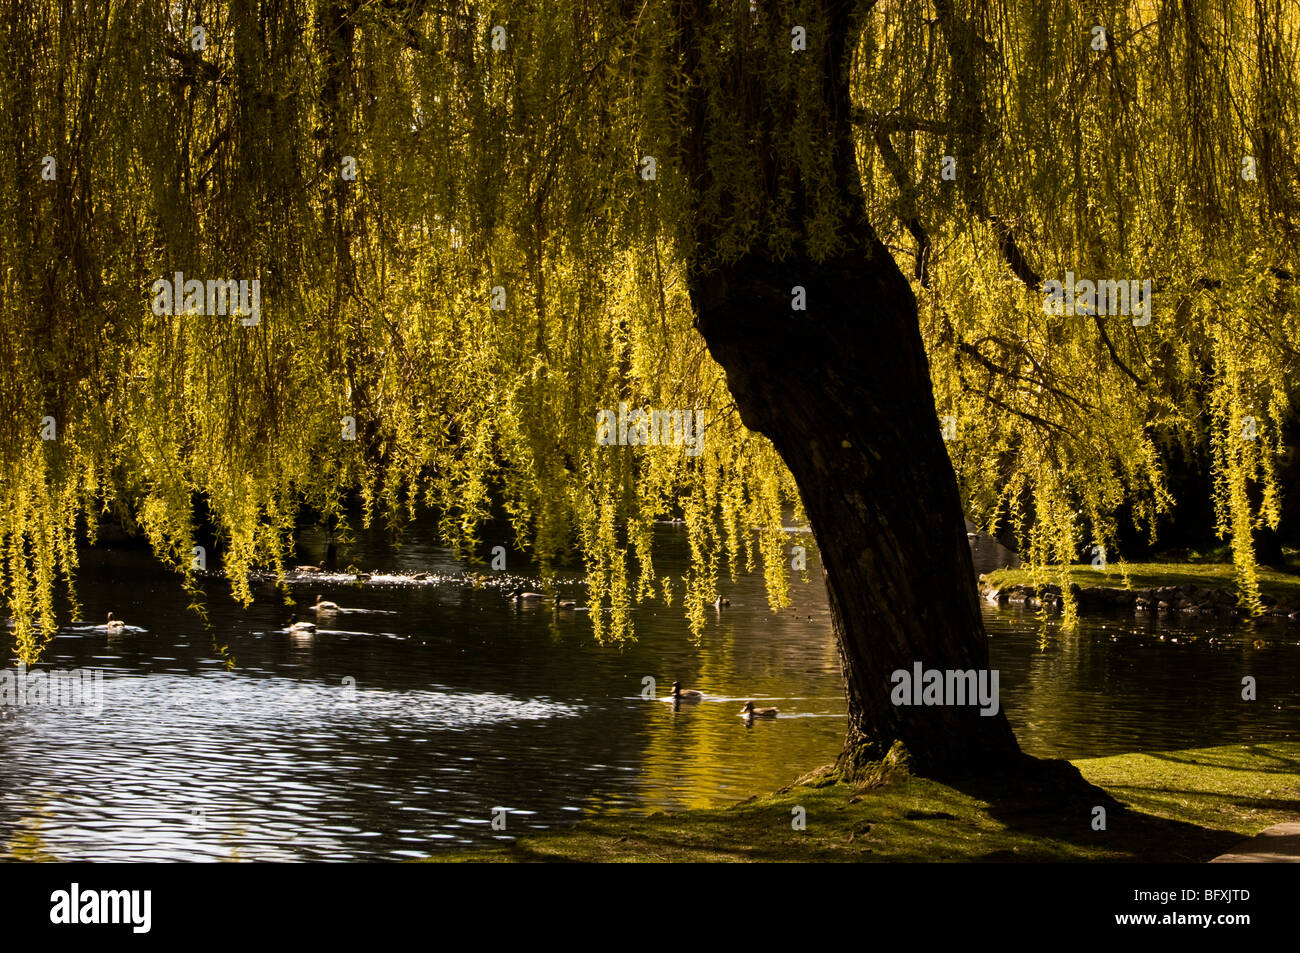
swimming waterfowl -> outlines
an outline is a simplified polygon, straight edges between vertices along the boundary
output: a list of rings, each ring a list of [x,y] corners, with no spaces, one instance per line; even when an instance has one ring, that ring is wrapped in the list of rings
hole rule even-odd
[[[294,568],[296,572],[305,574],[320,573],[324,571],[321,566],[309,565],[301,565]]]
[[[107,615],[107,621],[105,627],[108,632],[120,632],[124,630],[126,625],[123,621],[114,618],[114,614],[110,611]]]
[[[530,592],[526,592],[521,589],[517,588],[510,595],[511,599],[515,601],[532,601],[545,600],[547,597],[543,594]]]
[[[359,572],[354,574],[355,581],[360,582],[364,582],[368,581],[372,578],[372,574],[363,572]]]
[[[702,700],[704,696],[701,691],[690,689],[682,689],[680,681],[673,681],[670,696],[674,701],[697,702]]]
[[[555,600],[555,605],[557,609],[564,610],[574,610],[578,607],[576,601],[572,600],[562,600],[557,596]]]
[[[423,581],[428,579],[430,574],[427,572],[419,572],[410,576],[410,579],[414,581]]]
[[[337,604],[331,601],[324,601],[318,593],[316,601],[313,607],[315,611],[319,612],[324,611],[329,612],[338,611],[339,607]]]
[[[714,604],[715,608],[730,607],[730,600],[719,595]]]
[[[747,718],[776,718],[779,710],[775,707],[754,708],[753,702],[749,701],[742,709],[741,716]]]
[[[286,628],[289,633],[304,634],[314,634],[317,630],[317,626],[313,623],[302,621],[298,621],[296,614],[292,614],[290,618],[289,623]]]

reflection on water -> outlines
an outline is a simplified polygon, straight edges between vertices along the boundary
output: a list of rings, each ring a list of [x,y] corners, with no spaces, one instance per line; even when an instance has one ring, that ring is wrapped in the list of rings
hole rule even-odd
[[[1011,609],[985,609],[992,665],[1000,669],[1003,702],[1023,749],[1035,755],[1074,758],[1110,755],[1139,750],[1166,750],[1234,743],[1293,740],[1300,736],[1300,626],[1283,621],[1246,625],[1209,616],[1170,613],[1084,617],[1074,634],[1062,634],[1055,619],[1041,625],[1034,613]],[[1255,701],[1242,700],[1243,677],[1254,676],[1259,692]]]
[[[249,611],[232,607],[214,582],[210,634],[198,628],[173,577],[160,573],[137,550],[87,552],[79,592],[92,620],[111,610],[134,626],[121,634],[88,624],[69,626],[51,646],[50,667],[103,669],[103,711],[0,707],[0,844],[13,859],[398,859],[566,823],[588,812],[644,812],[718,805],[774,789],[834,756],[842,739],[844,703],[819,566],[793,588],[795,608],[773,616],[758,578],[723,585],[732,605],[717,614],[698,646],[691,642],[678,608],[641,606],[636,644],[602,648],[591,643],[589,615],[509,602],[514,584],[538,587],[527,575],[477,580],[440,549],[365,538],[339,558],[373,572],[364,586],[345,573],[295,577],[291,610],[266,585]],[[1002,703],[1027,751],[1062,757],[1296,737],[1300,626],[1235,633],[1146,622],[1087,621],[1076,635],[1044,634],[1034,616],[990,609],[992,663],[1001,670]],[[647,675],[662,697],[674,678],[709,695],[703,703],[678,707],[641,697]],[[344,609],[321,617],[315,637],[281,632],[292,610],[308,620],[317,593]],[[676,576],[684,571],[681,529],[664,526],[659,571]],[[781,708],[779,719],[745,724],[739,708],[750,701]],[[1259,678],[1260,701],[1240,702],[1240,678],[1249,673]],[[572,573],[559,586],[566,597],[583,597]],[[492,830],[493,811],[506,808],[506,831]],[[229,647],[230,671],[213,644]]]

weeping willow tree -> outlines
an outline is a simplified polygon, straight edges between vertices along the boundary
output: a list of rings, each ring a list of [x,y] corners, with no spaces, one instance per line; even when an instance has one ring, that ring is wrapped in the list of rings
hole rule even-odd
[[[761,569],[774,610],[785,606],[792,551],[782,514],[809,519],[820,548],[850,702],[846,763],[878,758],[902,741],[920,770],[946,772],[1017,755],[1008,722],[970,707],[895,707],[888,698],[894,669],[988,667],[961,512],[1011,522],[1040,566],[1113,540],[1122,506],[1153,528],[1171,503],[1162,468],[1169,446],[1200,447],[1213,458],[1221,533],[1231,538],[1247,601],[1254,598],[1251,529],[1277,520],[1276,456],[1295,362],[1297,10],[1279,1],[1099,3],[1085,13],[1069,2],[605,0],[479,4],[454,0],[4,1],[0,59],[12,82],[0,100],[0,364],[5,422],[0,433],[0,575],[20,657],[33,661],[57,627],[55,592],[75,593],[78,538],[108,516],[137,530],[193,586],[198,504],[215,524],[232,595],[247,603],[250,571],[284,572],[302,509],[345,525],[351,495],[394,527],[423,506],[437,511],[442,540],[467,555],[481,552],[487,518],[500,510],[544,569],[575,553],[585,562],[597,638],[629,638],[632,607],[650,598],[679,604],[697,633],[723,576]],[[1044,309],[1045,282],[1066,275],[1152,281],[1150,323]],[[692,568],[682,581],[655,572],[652,522],[678,513],[686,520]],[[640,442],[635,412],[656,410],[704,421],[697,444]],[[188,282],[257,282],[252,304],[183,292]],[[600,411],[634,413],[631,446],[596,438]],[[957,438],[944,444],[936,417],[955,417]]]
[[[1295,276],[1300,208],[1296,93],[1300,15],[1294,4],[1261,3],[1114,3],[1083,9],[1063,2],[960,7],[937,1],[927,19],[915,7],[880,4],[880,30],[867,34],[853,88],[874,148],[861,154],[879,222],[915,280],[940,414],[955,417],[952,451],[969,513],[988,526],[1009,519],[1035,567],[1073,562],[1083,549],[1114,550],[1120,508],[1154,536],[1173,502],[1164,475],[1172,448],[1211,457],[1218,532],[1231,542],[1244,607],[1260,608],[1251,531],[1278,525],[1280,507],[1274,460],[1283,452],[1282,426],[1292,414],[1297,369]],[[1044,283],[1069,273],[1095,281],[1151,280],[1151,312],[1134,319],[1085,313],[1044,314]],[[919,53],[927,68],[899,72],[894,65]]]

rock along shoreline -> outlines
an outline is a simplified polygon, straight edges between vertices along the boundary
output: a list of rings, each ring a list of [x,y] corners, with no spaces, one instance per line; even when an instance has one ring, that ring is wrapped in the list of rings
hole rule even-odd
[[[1081,614],[1130,610],[1136,612],[1172,612],[1243,616],[1247,614],[1238,604],[1236,593],[1225,589],[1213,589],[1195,585],[1180,585],[1129,589],[1105,586],[1082,586],[1071,582],[1069,589]],[[1056,584],[1046,585],[1040,590],[1030,585],[1019,584],[1002,587],[993,586],[982,576],[979,582],[981,597],[988,603],[999,605],[1017,605],[1035,609],[1040,607],[1059,612],[1062,607],[1062,588]],[[1262,594],[1263,617],[1283,617],[1300,622],[1300,605],[1284,605]]]

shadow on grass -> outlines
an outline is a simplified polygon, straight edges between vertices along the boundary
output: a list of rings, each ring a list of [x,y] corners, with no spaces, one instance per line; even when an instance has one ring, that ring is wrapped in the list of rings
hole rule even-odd
[[[1241,833],[1149,814],[1086,780],[1075,766],[1064,760],[1047,760],[1025,757],[1016,770],[989,776],[950,779],[945,784],[986,804],[986,814],[1013,835],[1073,845],[1083,851],[1106,851],[1110,860],[1141,862],[1206,861],[1242,841]],[[1018,852],[1015,860],[1030,859],[1028,855]],[[1204,797],[1204,792],[1188,792]]]
[[[1241,755],[1231,756],[1227,754],[1211,757],[1201,752],[1148,752],[1146,757],[1171,763],[1199,767],[1206,767],[1250,773],[1276,773],[1300,776],[1300,759],[1284,756],[1264,746],[1245,746],[1251,760],[1247,763]],[[1277,767],[1265,766],[1259,762],[1265,760],[1273,762]]]

